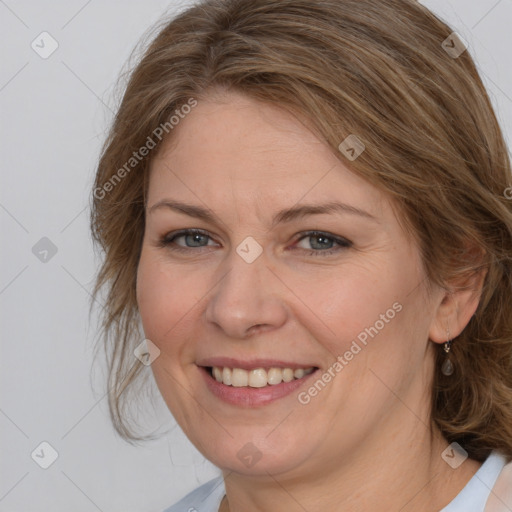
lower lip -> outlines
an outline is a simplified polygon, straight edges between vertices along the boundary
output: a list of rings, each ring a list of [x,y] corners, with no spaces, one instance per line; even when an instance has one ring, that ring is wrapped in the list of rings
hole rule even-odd
[[[208,388],[215,396],[227,403],[243,407],[252,407],[266,405],[271,403],[292,393],[305,383],[309,378],[315,374],[317,370],[299,379],[295,379],[287,383],[283,382],[279,384],[266,386],[261,388],[243,387],[235,387],[223,384],[212,377],[208,368],[203,367],[199,367]]]

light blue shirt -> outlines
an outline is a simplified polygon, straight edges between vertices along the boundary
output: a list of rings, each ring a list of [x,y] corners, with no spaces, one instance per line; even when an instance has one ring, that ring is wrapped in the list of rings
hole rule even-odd
[[[439,512],[483,512],[493,486],[506,463],[505,457],[497,452],[492,452],[475,474],[458,495],[444,508]],[[177,503],[169,508],[162,512],[217,512],[225,492],[223,478],[221,476],[207,482],[190,493]]]

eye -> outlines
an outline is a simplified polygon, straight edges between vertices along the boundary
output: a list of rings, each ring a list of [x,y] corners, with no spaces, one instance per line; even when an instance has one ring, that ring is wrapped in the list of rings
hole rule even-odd
[[[315,231],[308,231],[310,232],[303,233],[303,235],[298,241],[296,245],[300,246],[303,241],[307,241],[305,245],[309,245],[313,249],[309,249],[302,244],[302,248],[310,255],[317,256],[327,256],[339,252],[352,246],[352,242],[325,232]]]
[[[186,230],[183,230],[165,235],[158,244],[162,247],[167,247],[179,251],[185,251],[189,249],[204,247],[208,246],[208,243],[211,238],[206,232],[198,229],[190,229]],[[176,242],[183,238],[184,244]]]
[[[329,233],[318,231],[303,232],[292,250],[301,249],[311,256],[328,256],[339,252],[352,246],[352,242]],[[170,233],[161,238],[158,245],[175,251],[187,251],[203,247],[215,246],[210,236],[207,232],[197,229],[188,229]],[[310,248],[303,246],[307,244]],[[182,239],[182,243],[177,242]]]

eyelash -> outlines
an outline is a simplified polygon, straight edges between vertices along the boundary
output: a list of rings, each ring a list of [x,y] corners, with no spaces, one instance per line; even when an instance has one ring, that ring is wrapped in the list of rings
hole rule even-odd
[[[296,244],[307,237],[323,237],[335,242],[340,247],[323,250],[313,250],[301,249],[304,251],[310,256],[318,256],[322,257],[329,256],[342,250],[352,247],[352,242],[342,238],[337,237],[329,233],[320,231],[308,231],[301,233],[301,237],[297,239]],[[201,235],[206,236],[211,239],[210,235],[206,232],[198,229],[187,229],[168,234],[161,238],[158,245],[162,248],[166,248],[174,251],[185,252],[195,249],[194,247],[184,247],[175,245],[174,243],[176,239],[182,236],[198,234]],[[198,249],[206,246],[195,248]]]

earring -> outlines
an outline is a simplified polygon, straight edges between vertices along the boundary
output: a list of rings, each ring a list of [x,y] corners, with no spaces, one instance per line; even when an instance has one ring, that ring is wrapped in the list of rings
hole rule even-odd
[[[441,372],[446,376],[450,376],[452,375],[454,371],[454,367],[448,355],[450,351],[451,347],[452,340],[450,339],[450,335],[448,329],[447,331],[447,340],[444,344],[444,352],[445,352],[447,356],[441,367]]]

